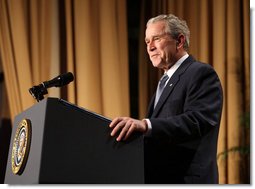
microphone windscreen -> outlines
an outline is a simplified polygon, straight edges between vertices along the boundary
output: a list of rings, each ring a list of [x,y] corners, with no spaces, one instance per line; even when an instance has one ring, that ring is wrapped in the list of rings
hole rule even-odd
[[[62,86],[67,84],[73,81],[74,79],[74,77],[72,73],[71,72],[67,72],[69,73],[66,73],[60,76],[61,77],[63,78],[61,78],[62,82]]]

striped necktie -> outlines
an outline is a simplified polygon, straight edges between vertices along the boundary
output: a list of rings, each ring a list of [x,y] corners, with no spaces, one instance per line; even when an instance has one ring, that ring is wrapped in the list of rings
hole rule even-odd
[[[157,104],[160,97],[162,93],[165,86],[166,82],[169,78],[167,74],[165,73],[161,78],[158,84],[157,91],[156,90],[156,95],[154,104],[154,108],[156,107],[156,103]]]

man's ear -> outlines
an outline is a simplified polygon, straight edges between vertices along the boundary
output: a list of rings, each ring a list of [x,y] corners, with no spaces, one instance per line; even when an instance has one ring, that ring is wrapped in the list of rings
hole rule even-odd
[[[183,46],[185,41],[185,36],[182,34],[181,33],[178,37],[178,39],[176,41],[176,46],[180,45],[179,44],[183,43]]]

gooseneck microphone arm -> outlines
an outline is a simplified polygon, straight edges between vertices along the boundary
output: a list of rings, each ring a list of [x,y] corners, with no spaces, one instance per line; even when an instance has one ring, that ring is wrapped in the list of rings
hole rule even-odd
[[[40,100],[44,99],[44,95],[47,94],[48,94],[47,88],[54,87],[61,87],[68,84],[74,80],[74,77],[72,73],[71,72],[67,72],[69,73],[62,74],[56,77],[51,80],[43,82],[41,84],[34,86],[33,87],[29,89],[30,94],[39,102]]]

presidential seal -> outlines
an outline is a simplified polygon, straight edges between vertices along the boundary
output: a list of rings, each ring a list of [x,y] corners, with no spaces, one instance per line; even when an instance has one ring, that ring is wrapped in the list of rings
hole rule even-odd
[[[26,119],[23,119],[19,124],[16,131],[12,149],[12,171],[14,174],[18,174],[21,175],[25,167],[25,166],[28,156],[30,146],[31,136],[31,124],[30,120]]]

